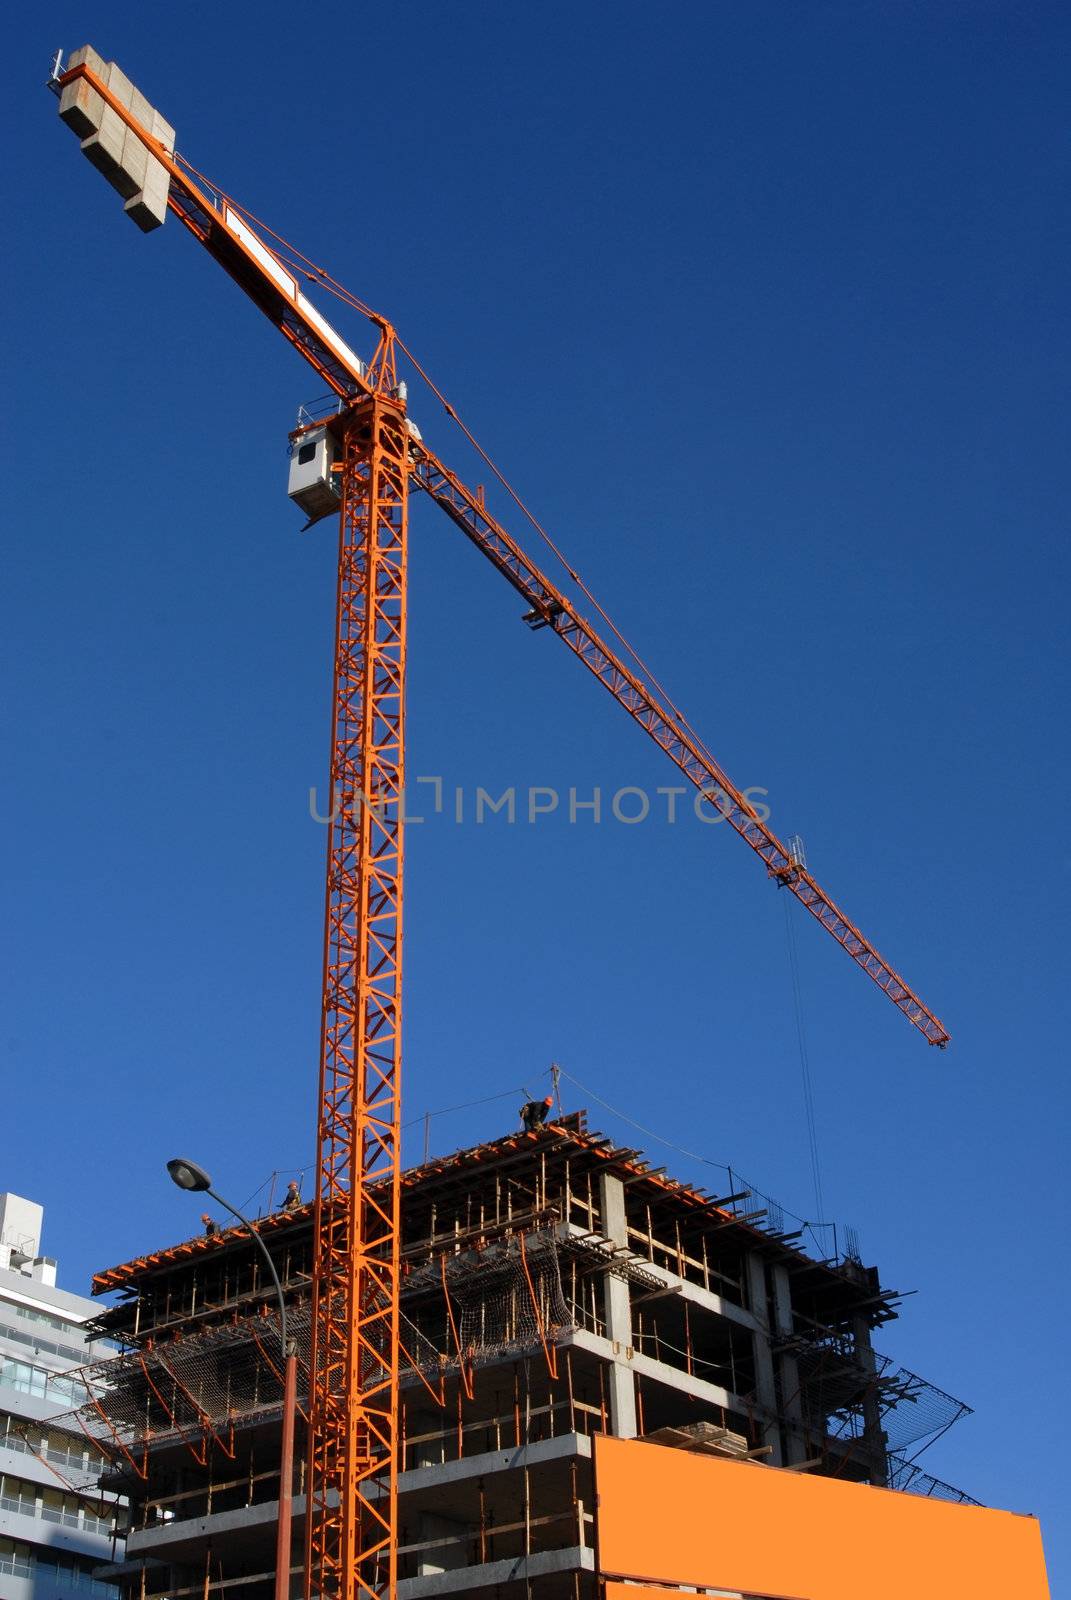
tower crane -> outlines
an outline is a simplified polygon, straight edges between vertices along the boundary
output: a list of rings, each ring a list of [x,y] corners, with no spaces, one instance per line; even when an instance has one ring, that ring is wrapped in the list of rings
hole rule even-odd
[[[400,1105],[408,496],[415,490],[436,504],[521,596],[528,625],[556,635],[762,861],[770,878],[796,898],[931,1045],[944,1046],[950,1037],[941,1022],[818,883],[799,856],[780,840],[667,697],[616,652],[456,473],[434,453],[409,418],[398,357],[409,355],[392,325],[279,240],[175,153],[174,131],[118,68],[87,46],[54,63],[50,85],[84,152],[121,194],[132,220],[149,232],[171,211],[328,386],[336,401],[329,414],[308,420],[297,433],[297,455],[323,508],[338,507],[340,529],[334,654],[330,821],[328,827],[315,1210],[305,1569],[305,1597],[393,1596],[396,1587],[399,1340]],[[309,281],[336,292],[371,323],[376,339],[371,359],[363,361],[303,293]]]

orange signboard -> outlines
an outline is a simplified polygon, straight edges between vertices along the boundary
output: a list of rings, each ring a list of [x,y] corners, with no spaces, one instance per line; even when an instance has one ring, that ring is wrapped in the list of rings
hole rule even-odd
[[[1033,1518],[748,1463],[731,1461],[633,1441],[598,1436],[595,1442],[598,1557],[604,1577],[718,1589],[788,1600],[1022,1600],[1049,1600],[1039,1527]],[[629,1585],[622,1600],[642,1600],[642,1591]]]
[[[688,1594],[692,1591],[679,1591],[662,1587],[652,1587],[631,1583],[608,1581],[604,1584],[605,1600],[678,1600],[682,1594]],[[734,1591],[734,1599],[745,1600],[809,1600],[808,1596],[792,1595],[774,1595],[767,1593],[760,1595],[750,1592],[745,1595],[742,1591]],[[713,1600],[713,1597],[702,1596],[699,1600]],[[857,1596],[857,1600],[867,1600],[867,1596]],[[911,1600],[911,1596],[904,1599]]]

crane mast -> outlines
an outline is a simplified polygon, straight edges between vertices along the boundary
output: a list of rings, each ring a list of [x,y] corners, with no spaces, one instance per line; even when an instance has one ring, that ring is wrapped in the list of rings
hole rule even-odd
[[[313,1327],[310,1372],[309,1514],[306,1518],[306,1565],[313,1595],[393,1594],[396,1581],[396,1514],[398,1375],[402,903],[406,599],[409,438],[400,404],[377,394],[356,403],[342,426],[342,490],[332,705],[333,713],[313,1278]]]
[[[378,350],[367,366],[303,294],[298,275],[317,281],[269,247],[244,212],[175,157],[173,132],[121,73],[86,46],[64,72],[58,56],[51,85],[61,96],[60,113],[83,139],[84,150],[125,196],[131,183],[145,185],[125,206],[142,227],[157,226],[167,210],[177,216],[339,398],[339,412],[327,421],[339,452],[341,500],[332,701],[331,802],[328,826],[314,1240],[305,1570],[305,1600],[393,1597],[396,1590],[398,1444],[402,958],[407,546],[409,487],[425,492],[524,598],[532,626],[551,628],[766,864],[768,874],[795,895],[930,1043],[944,1046],[946,1029],[769,828],[682,718],[609,647],[470,489],[424,445],[407,420],[404,391],[397,381],[394,332],[386,320],[361,307],[378,331]],[[101,147],[103,116],[112,116],[112,155]],[[155,190],[143,154],[167,177]],[[276,1592],[289,1595],[287,1572]]]

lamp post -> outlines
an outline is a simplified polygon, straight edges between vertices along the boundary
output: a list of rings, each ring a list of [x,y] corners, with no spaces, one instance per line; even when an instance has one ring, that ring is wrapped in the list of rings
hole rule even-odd
[[[275,1266],[258,1230],[253,1223],[214,1190],[209,1174],[194,1162],[175,1157],[166,1164],[174,1184],[187,1191],[205,1193],[239,1220],[247,1230],[264,1258],[273,1281],[278,1301],[281,1343],[285,1362],[277,1536],[275,1600],[290,1600],[291,1521],[292,1517],[294,1435],[295,1427],[297,1358],[295,1342],[288,1335],[287,1312],[281,1284]]]

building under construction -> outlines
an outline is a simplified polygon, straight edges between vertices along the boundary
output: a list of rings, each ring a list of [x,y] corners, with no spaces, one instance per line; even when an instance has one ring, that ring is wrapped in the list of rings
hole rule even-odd
[[[877,1270],[852,1259],[816,1259],[752,1193],[712,1197],[651,1167],[636,1150],[617,1147],[573,1117],[465,1150],[407,1172],[403,1190],[402,1397],[399,1466],[399,1595],[404,1599],[482,1589],[502,1599],[579,1600],[597,1585],[593,1444],[600,1437],[632,1438],[858,1482],[915,1488],[966,1500],[909,1464],[907,1447],[945,1428],[967,1408],[876,1353],[871,1335],[896,1315],[897,1295],[881,1286]],[[97,1326],[125,1351],[100,1371],[86,1369],[91,1399],[76,1418],[102,1450],[107,1486],[127,1497],[126,1559],[106,1572],[126,1597],[227,1595],[235,1600],[267,1600],[273,1593],[282,1389],[275,1290],[247,1233],[237,1227],[216,1237],[199,1237],[96,1274],[93,1293],[116,1296]],[[300,1401],[307,1394],[313,1208],[272,1212],[258,1223],[285,1290],[300,1356]],[[294,1593],[300,1589],[304,1481],[300,1464],[295,1482]]]
[[[256,1238],[241,1230],[188,1242],[98,1274],[94,1291],[118,1295],[97,1329],[121,1345],[117,1359],[85,1373],[87,1398],[70,1421],[105,1457],[104,1485],[130,1504],[124,1560],[110,1570],[126,1596],[284,1596],[287,1576],[304,1567],[306,1595],[362,1600],[493,1590],[497,1597],[574,1596],[605,1583],[605,1600],[646,1600],[640,1582],[794,1600],[1026,1594],[1021,1561],[1002,1570],[980,1533],[987,1511],[950,1506],[959,1531],[931,1519],[915,1541],[876,1532],[883,1519],[902,1525],[941,1506],[894,1490],[923,1485],[910,1450],[951,1424],[965,1408],[875,1352],[871,1335],[895,1314],[896,1298],[857,1257],[815,1249],[742,1189],[715,1197],[675,1182],[570,1118],[400,1173],[409,498],[433,505],[500,574],[525,625],[565,648],[662,753],[708,821],[724,820],[762,864],[765,878],[810,915],[930,1045],[947,1046],[949,1030],[813,876],[798,840],[782,842],[746,790],[737,787],[387,318],[203,175],[177,148],[174,127],[114,62],[86,44],[52,66],[60,118],[146,234],[173,215],[330,391],[290,431],[289,496],[313,523],[338,513],[334,640],[315,1206],[270,1213]],[[409,383],[459,426],[502,492],[548,545],[558,565],[545,573],[497,516],[481,484],[470,488],[424,437],[409,407]],[[296,1355],[275,1317],[275,1269],[302,1349],[307,1471],[291,1494],[282,1422],[291,1425]],[[764,1485],[757,1537],[738,1564],[726,1505]],[[812,1569],[757,1562],[763,1546],[788,1547],[794,1515],[801,1557],[841,1562],[833,1587]],[[306,285],[360,317],[366,357],[306,297]],[[966,1547],[983,1552],[986,1589],[964,1587]],[[291,1513],[309,1526],[306,1562],[287,1549]],[[871,1548],[847,1555],[846,1525],[872,1528]],[[894,1572],[889,1552],[928,1549],[907,1574]],[[208,1176],[177,1162],[182,1186],[204,1191]],[[829,1491],[823,1537],[815,1491]],[[685,1500],[694,1505],[690,1526],[673,1521]],[[715,1538],[708,1528],[713,1500],[723,1509]],[[395,225],[380,227],[387,265]],[[657,1478],[645,1503],[636,1485]]]

